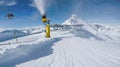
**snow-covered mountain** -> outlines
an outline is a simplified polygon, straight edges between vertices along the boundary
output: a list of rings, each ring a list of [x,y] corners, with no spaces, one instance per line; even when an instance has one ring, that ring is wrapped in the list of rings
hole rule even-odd
[[[16,35],[18,37],[19,37],[23,36],[28,35],[28,34],[18,30],[7,30],[0,32],[0,42],[3,41],[9,40],[15,38],[14,31]]]
[[[82,28],[83,29],[84,29],[90,32],[95,35],[96,34],[96,30],[93,28],[92,27],[91,25],[90,25],[86,22],[77,16],[78,15],[72,14],[72,16],[61,25],[74,25],[71,27],[75,28],[76,28],[76,24],[77,25],[80,26],[78,25],[83,25]],[[74,26],[75,26],[75,27],[74,27]]]
[[[93,25],[92,23],[92,27],[97,31],[97,36],[99,36],[103,38],[104,39],[109,41],[110,40],[116,42],[114,41],[119,42],[120,38],[120,30],[119,26],[115,25],[117,26],[111,26],[103,24],[94,23]]]
[[[42,26],[38,26],[40,27],[35,27],[29,28],[31,27],[27,28],[17,29],[18,30],[12,29],[3,29],[5,30],[1,29],[0,32],[0,42],[8,40],[15,38],[14,33],[15,31],[16,37],[20,37],[33,34],[40,33],[44,31],[44,27]]]
[[[111,26],[103,24],[94,23],[93,25],[92,23],[92,27],[96,30],[98,34],[101,34],[113,36],[118,36],[119,35],[120,37],[120,30],[119,26]]]
[[[97,39],[112,40],[116,39],[116,37],[118,41],[120,38],[120,27],[118,26],[111,26],[103,24],[96,23],[92,24],[89,24],[77,16],[78,15],[73,14],[69,19],[65,21],[62,25],[69,25],[66,27],[72,29],[71,32],[78,36],[84,37],[87,38],[85,37],[90,38],[92,38],[90,37]],[[78,25],[80,25],[84,25],[81,27]],[[77,24],[78,26],[76,26]]]
[[[38,26],[36,27],[32,27],[24,28],[20,29],[21,31],[29,34],[39,33],[44,31],[46,29],[42,26]]]
[[[115,33],[120,33],[120,26],[111,26],[103,24],[97,23],[89,24],[82,19],[77,16],[76,14],[72,14],[72,16],[61,25],[73,25],[72,28],[75,28],[74,25],[83,25],[82,29],[85,29],[90,32],[94,33],[98,33],[99,31],[99,33],[104,32],[105,33],[106,32],[110,33],[108,32]]]
[[[4,29],[0,28],[0,32],[4,31]]]
[[[86,22],[84,21],[75,14],[71,14],[73,15],[62,24],[63,25],[75,25],[84,24]]]

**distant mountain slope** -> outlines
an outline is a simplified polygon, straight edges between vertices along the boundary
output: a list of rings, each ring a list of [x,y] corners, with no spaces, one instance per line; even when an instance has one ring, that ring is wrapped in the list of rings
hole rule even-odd
[[[0,28],[0,32],[4,31],[4,29]]]
[[[17,37],[19,37],[27,35],[28,34],[18,30],[6,30],[1,32],[0,33],[0,42],[3,41],[9,40],[15,38],[14,36],[14,32],[15,32]]]
[[[44,31],[44,27],[42,26],[38,26],[40,27],[32,27],[19,29],[16,30],[12,29],[7,29],[3,30],[5,29],[0,29],[0,42],[12,39],[16,38],[14,36],[14,30],[18,38],[19,37],[20,37],[33,34],[38,33],[40,33]]]

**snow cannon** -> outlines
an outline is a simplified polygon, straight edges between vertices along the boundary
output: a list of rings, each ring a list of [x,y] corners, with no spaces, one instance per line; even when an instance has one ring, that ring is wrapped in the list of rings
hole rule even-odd
[[[50,38],[50,20],[46,18],[46,14],[42,14],[42,21],[46,26],[46,30],[45,31],[46,35],[45,36],[46,38]]]
[[[45,23],[47,22],[46,14],[42,14],[42,22]]]

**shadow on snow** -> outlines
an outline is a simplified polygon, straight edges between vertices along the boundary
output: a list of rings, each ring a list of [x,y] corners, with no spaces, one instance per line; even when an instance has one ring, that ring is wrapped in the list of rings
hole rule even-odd
[[[43,57],[47,56],[51,54],[53,54],[53,50],[52,47],[54,44],[55,43],[61,40],[60,38],[54,38],[56,39],[51,40],[53,39],[37,44],[31,45],[22,45],[18,47],[15,49],[11,49],[7,50],[3,56],[1,57],[0,58],[0,67],[14,67],[18,64],[19,64],[29,61],[37,59]]]
[[[103,39],[97,36],[86,30],[82,29],[73,29],[75,30],[70,32],[77,36],[83,38],[90,39],[91,37],[97,40],[103,40]]]

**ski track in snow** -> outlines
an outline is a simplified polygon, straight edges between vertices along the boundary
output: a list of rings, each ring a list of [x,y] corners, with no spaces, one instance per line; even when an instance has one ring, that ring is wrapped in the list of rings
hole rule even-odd
[[[61,32],[62,31],[58,31],[51,34],[55,37],[54,41],[49,41],[48,39],[47,43],[45,40],[42,44],[42,45],[48,44],[52,46],[47,46],[47,45],[43,48],[42,49],[42,51],[40,51],[41,48],[37,48],[35,51],[36,46],[35,48],[36,45],[33,47],[28,48],[29,50],[33,48],[34,48],[34,50],[29,51],[33,53],[28,53],[26,50],[24,55],[23,53],[21,57],[19,57],[17,57],[11,61],[14,61],[14,63],[10,63],[11,60],[9,61],[5,61],[5,63],[2,63],[2,66],[0,66],[0,67],[6,66],[5,64],[9,64],[7,66],[10,67],[42,67],[120,67],[120,45],[115,46],[117,45],[112,44],[102,41],[95,40],[83,38],[78,37],[67,31]],[[9,54],[11,59],[11,57],[11,56],[15,57],[16,55],[20,56],[18,55],[20,54],[15,52],[15,55],[11,55],[9,53],[6,55],[2,55],[6,57],[0,57],[0,60],[3,61],[6,59],[4,58],[9,58],[9,55],[8,57]],[[48,54],[41,57],[42,56],[38,56],[35,58],[31,58],[36,55],[33,54],[35,54],[39,55],[39,50],[40,52],[42,52],[44,55],[44,52],[49,52],[49,49],[53,51]],[[24,59],[29,59],[26,61],[24,61],[16,63],[15,62],[23,60]],[[12,64],[13,64],[13,66],[9,66]],[[17,59],[17,58],[21,58],[22,59]],[[20,49],[20,51],[24,51],[22,50]],[[0,61],[0,65],[1,65],[1,63]],[[10,53],[12,52],[11,50]],[[32,52],[37,52],[35,53]],[[12,54],[14,54],[13,52]],[[23,59],[22,57],[23,56]],[[30,58],[27,58],[28,57]]]
[[[89,43],[83,44],[85,43],[87,39],[85,40],[83,40],[77,37],[73,37],[69,38],[63,38],[58,42],[54,44],[56,45],[52,47],[54,51],[53,50],[53,54],[49,56],[42,59],[42,58],[39,59],[39,63],[38,61],[36,62],[35,63],[36,64],[38,64],[34,67],[119,67],[120,65],[120,60],[119,55],[120,57],[120,52],[115,48],[107,46],[105,46],[101,44],[96,45],[96,44],[90,41]],[[26,63],[25,64],[26,67],[26,64],[30,64],[31,62],[29,63],[30,62]],[[31,66],[29,67],[33,67],[35,65],[29,65]],[[23,67],[24,67],[24,63],[23,62]],[[22,64],[19,66],[22,67]],[[31,63],[35,64],[33,63],[35,62],[33,62]],[[80,42],[82,43],[77,43]]]

